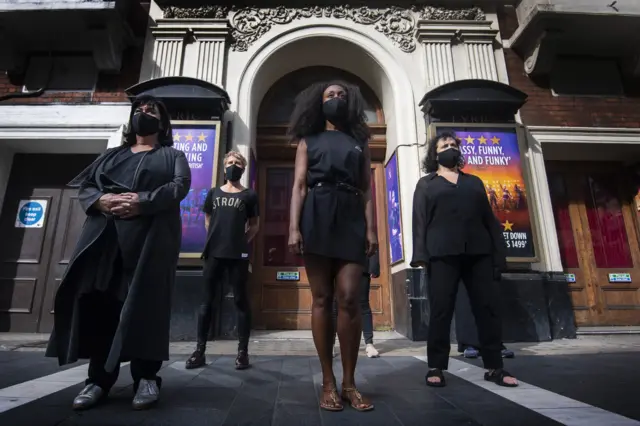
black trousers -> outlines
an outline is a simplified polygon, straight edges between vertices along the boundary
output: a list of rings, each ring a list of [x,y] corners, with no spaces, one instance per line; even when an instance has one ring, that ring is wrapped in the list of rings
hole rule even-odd
[[[86,384],[95,384],[100,386],[106,393],[112,388],[119,376],[119,363],[112,372],[107,372],[104,368],[119,322],[122,303],[114,297],[102,292],[94,292],[83,297],[82,303],[86,309],[92,309],[91,316],[94,320],[91,324],[85,324],[91,329],[91,333],[84,335],[91,336],[91,353]],[[152,380],[159,380],[157,374],[162,366],[163,360],[152,360],[132,359],[130,365],[131,375],[134,381],[135,389],[141,379]]]
[[[204,290],[198,316],[198,328],[197,333],[198,345],[204,347],[207,341],[213,312],[213,304],[219,291],[223,288],[224,278],[226,277],[234,292],[234,301],[237,311],[237,322],[239,342],[238,350],[248,350],[251,326],[251,310],[247,286],[248,276],[248,260],[213,258],[206,258],[204,270]]]
[[[432,259],[427,267],[430,314],[427,348],[428,363],[430,368],[447,369],[450,349],[450,329],[455,307],[459,282],[462,280],[467,290],[473,314],[476,320],[479,339],[482,350],[482,356],[485,368],[490,369],[502,368],[503,364],[501,354],[501,322],[498,312],[499,291],[493,275],[493,265],[491,256],[474,256],[460,255]]]
[[[369,294],[370,292],[371,277],[367,274],[363,274],[360,284],[360,302],[362,318],[362,325],[363,337],[365,341],[365,344],[373,344],[373,331],[372,312],[370,306]],[[337,308],[337,302],[334,297],[333,308],[333,315],[334,329],[337,329],[337,317],[338,313]]]

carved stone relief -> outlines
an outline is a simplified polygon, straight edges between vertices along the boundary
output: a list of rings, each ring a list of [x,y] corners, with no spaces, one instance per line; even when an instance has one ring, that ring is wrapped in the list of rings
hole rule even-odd
[[[410,8],[393,7],[373,8],[365,6],[353,7],[348,5],[340,6],[312,6],[295,8],[282,6],[272,8],[242,7],[238,8],[223,6],[210,5],[196,8],[183,8],[170,6],[164,9],[164,18],[207,18],[221,19],[230,18],[231,32],[231,48],[236,51],[247,51],[249,47],[276,25],[288,24],[298,19],[313,18],[325,18],[346,19],[358,24],[370,26],[387,37],[404,52],[413,52],[416,47],[416,14],[422,19],[435,20],[486,20],[485,16],[480,8],[462,9],[452,9],[415,5]]]
[[[478,7],[463,9],[448,9],[440,7],[426,6],[417,7],[417,11],[419,12],[421,19],[427,20],[444,21],[456,20],[473,21],[486,21],[486,16],[482,9]]]

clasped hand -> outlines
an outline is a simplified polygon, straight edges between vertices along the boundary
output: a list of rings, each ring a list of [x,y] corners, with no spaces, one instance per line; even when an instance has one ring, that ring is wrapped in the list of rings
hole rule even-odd
[[[117,216],[123,219],[130,218],[139,215],[139,211],[140,205],[138,193],[124,193],[122,194],[104,194],[99,200],[99,209],[104,212]]]

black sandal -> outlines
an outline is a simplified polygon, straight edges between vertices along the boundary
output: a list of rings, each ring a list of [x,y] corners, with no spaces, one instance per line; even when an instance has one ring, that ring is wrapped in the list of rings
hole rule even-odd
[[[486,381],[492,382],[500,386],[507,387],[517,387],[519,384],[513,384],[507,383],[503,380],[506,377],[516,378],[510,374],[510,373],[503,369],[496,369],[496,370],[485,372],[484,377]]]
[[[445,387],[446,383],[445,378],[441,369],[432,369],[430,370],[429,370],[425,378],[427,386],[434,387]],[[427,379],[432,378],[430,377],[435,377],[440,379],[440,381],[438,382],[432,382]]]
[[[206,365],[206,359],[204,351],[196,350],[186,362],[185,367],[187,369],[193,369],[202,367]]]

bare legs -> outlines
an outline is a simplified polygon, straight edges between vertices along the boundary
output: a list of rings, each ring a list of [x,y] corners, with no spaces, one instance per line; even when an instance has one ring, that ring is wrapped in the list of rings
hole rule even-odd
[[[312,308],[312,333],[314,342],[320,361],[323,377],[323,385],[334,384],[335,380],[332,366],[333,327],[331,315],[332,303],[334,291],[333,284],[333,263],[331,259],[319,256],[311,255],[305,255],[305,266],[311,289],[313,301]]]
[[[338,338],[340,342],[342,363],[343,367],[343,386],[349,388],[355,387],[355,369],[356,367],[362,330],[362,319],[360,311],[360,279],[363,267],[360,265],[351,263],[349,264],[343,263],[338,266],[336,277],[336,298],[338,310],[337,330]]]
[[[373,408],[372,404],[362,397],[355,387],[355,375],[361,332],[361,318],[359,302],[360,292],[360,280],[363,266],[314,255],[305,255],[305,265],[312,293],[313,302],[312,311],[312,330],[314,342],[319,356],[323,377],[323,394],[320,406],[325,410],[338,411],[343,408],[337,394],[332,362],[333,339],[335,334],[332,313],[334,293],[334,279],[336,284],[336,296],[339,313],[338,318],[337,331],[342,351],[343,376],[342,399],[349,402],[352,407],[360,411],[367,411]]]

